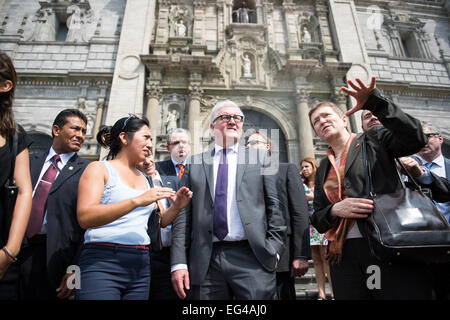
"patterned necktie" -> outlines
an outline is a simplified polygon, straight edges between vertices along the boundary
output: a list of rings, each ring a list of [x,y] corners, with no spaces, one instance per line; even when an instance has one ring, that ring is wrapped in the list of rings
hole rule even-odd
[[[30,238],[37,234],[41,231],[42,227],[43,220],[47,205],[47,200],[49,192],[56,177],[58,170],[55,166],[57,166],[58,162],[61,160],[59,155],[56,154],[52,157],[50,166],[42,177],[35,191],[32,201],[32,207],[29,222],[26,233],[27,237]]]
[[[223,149],[218,169],[216,181],[215,191],[214,208],[213,227],[214,233],[219,240],[223,240],[228,233],[227,216],[227,199],[228,177],[228,167],[226,153],[226,149]]]
[[[178,178],[182,178],[184,171],[184,165],[182,164],[178,164],[176,165],[179,169]]]

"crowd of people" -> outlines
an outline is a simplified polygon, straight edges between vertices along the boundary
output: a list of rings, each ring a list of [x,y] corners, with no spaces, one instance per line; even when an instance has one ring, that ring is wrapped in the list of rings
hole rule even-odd
[[[329,145],[326,157],[318,164],[314,158],[303,158],[299,164],[278,162],[271,152],[272,140],[261,130],[255,130],[243,137],[244,111],[231,100],[219,101],[210,113],[210,131],[213,141],[203,153],[190,155],[190,132],[177,127],[169,132],[167,148],[171,159],[155,163],[152,137],[148,121],[132,115],[117,120],[113,126],[104,126],[96,136],[98,143],[109,150],[106,160],[90,162],[77,155],[86,139],[87,117],[77,109],[65,109],[58,114],[52,125],[53,146],[43,152],[29,155],[28,148],[32,142],[23,128],[14,121],[13,102],[17,78],[12,61],[6,54],[0,53],[0,157],[2,165],[0,215],[0,300],[49,300],[74,298],[80,300],[231,300],[296,300],[295,279],[308,272],[309,260],[313,260],[319,299],[449,299],[449,263],[435,264],[381,261],[373,254],[368,243],[364,221],[373,212],[374,204],[365,193],[361,143],[366,139],[368,152],[377,159],[371,162],[374,190],[380,194],[393,192],[401,186],[393,159],[398,158],[423,187],[431,189],[433,200],[446,218],[450,220],[450,160],[441,155],[443,139],[439,131],[407,114],[375,88],[375,78],[367,85],[357,78],[341,89],[356,100],[356,105],[345,113],[332,102],[322,101],[309,110],[310,123],[317,136]],[[377,265],[381,273],[381,287],[369,288],[367,267]],[[351,133],[347,127],[348,117],[360,110],[363,133]],[[80,270],[78,286],[74,268]],[[331,290],[326,292],[326,277]],[[16,184],[16,190],[5,187]]]

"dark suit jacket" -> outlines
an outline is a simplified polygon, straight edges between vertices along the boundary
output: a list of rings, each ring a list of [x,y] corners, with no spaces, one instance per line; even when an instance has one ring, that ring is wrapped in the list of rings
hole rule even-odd
[[[75,154],[69,160],[54,182],[50,190],[47,202],[47,267],[49,280],[52,286],[58,287],[64,274],[66,274],[68,265],[76,265],[78,261],[78,257],[83,239],[84,230],[79,225],[77,219],[77,209],[78,187],[79,180],[89,161],[79,157]],[[30,165],[32,185],[34,189],[49,151],[30,155]],[[27,239],[24,239],[24,245],[27,245]]]
[[[370,166],[373,182],[374,191],[379,194],[393,193],[401,187],[401,182],[398,176],[394,162],[394,158],[410,155],[416,153],[426,144],[427,140],[422,131],[420,121],[403,112],[393,103],[383,97],[376,88],[362,109],[370,110],[379,119],[383,126],[376,126],[364,133],[357,135],[351,144],[346,162],[343,183],[347,193],[347,197],[362,198],[367,198],[365,191],[365,171],[362,154],[362,142],[365,135],[367,139],[367,150],[370,161]],[[332,206],[326,196],[323,187],[324,183],[331,166],[327,156],[321,162],[316,174],[314,200],[314,206],[315,212],[311,219],[314,227],[321,233],[326,233],[339,219],[328,214]],[[358,219],[358,226],[362,235],[366,236],[362,219]]]
[[[158,162],[155,163],[156,169],[161,176],[177,176],[176,171],[176,170],[171,159],[167,160]]]
[[[311,255],[309,229],[309,218],[307,202],[299,171],[295,164],[289,163],[280,163],[278,173],[277,189],[279,193],[279,198],[284,205],[285,211],[284,210],[287,227],[287,236],[286,249],[282,255],[278,264],[277,272],[285,272],[289,271],[294,258],[302,257],[309,259]]]
[[[173,222],[172,233],[171,264],[188,264],[192,285],[199,285],[206,276],[212,252],[213,234],[214,191],[214,175],[213,164],[214,148],[203,153],[192,156],[187,163],[180,185],[188,187],[193,193],[193,197],[190,203]],[[277,259],[276,253],[282,255],[286,238],[286,224],[283,216],[282,205],[277,196],[275,175],[261,175],[261,163],[250,164],[248,150],[241,146],[238,153],[238,160],[236,180],[236,200],[239,213],[246,236],[256,258],[265,269],[270,272],[274,271]],[[190,248],[189,255],[186,251]]]
[[[164,187],[171,188],[175,191],[179,190],[178,189],[178,180],[176,177],[172,176],[164,176],[160,174],[160,175],[162,182],[162,186]],[[158,227],[154,224],[155,220],[149,219],[147,232],[151,240],[151,242],[157,242],[158,240],[158,232],[154,229]],[[153,188],[154,187],[153,182],[151,178],[149,178],[148,177],[151,188]]]
[[[432,199],[438,202],[446,202],[450,201],[450,181],[449,183],[450,175],[450,159],[444,157],[445,171],[446,177],[441,177],[431,172],[430,173],[432,177],[433,181],[431,184],[426,184],[420,183],[416,178],[416,182],[425,188],[429,188],[431,191]],[[412,156],[419,164],[424,165],[419,157]],[[414,188],[414,186],[412,182],[407,185]]]

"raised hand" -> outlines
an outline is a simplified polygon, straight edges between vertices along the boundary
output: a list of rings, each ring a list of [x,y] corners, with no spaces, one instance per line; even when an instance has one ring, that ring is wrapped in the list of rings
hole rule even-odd
[[[192,193],[187,187],[183,187],[178,190],[176,194],[170,198],[173,203],[174,206],[179,210],[180,210],[187,206],[190,201],[192,197]]]
[[[367,86],[358,78],[354,79],[359,85],[359,86],[355,84],[351,79],[347,81],[349,86],[355,90],[351,90],[345,87],[341,87],[341,90],[348,94],[356,99],[356,104],[353,108],[346,112],[347,117],[351,115],[357,111],[361,109],[372,93],[375,87],[376,78],[372,76],[371,81],[369,86]]]

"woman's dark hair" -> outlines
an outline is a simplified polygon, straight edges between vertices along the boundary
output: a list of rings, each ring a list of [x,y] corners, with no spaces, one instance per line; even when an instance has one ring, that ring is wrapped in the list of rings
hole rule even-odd
[[[119,134],[122,132],[126,133],[130,139],[133,139],[134,133],[138,131],[145,125],[150,127],[148,120],[144,118],[138,118],[137,116],[131,115],[131,116],[122,118],[117,121],[113,126],[103,126],[99,131],[96,137],[98,143],[105,148],[109,148],[110,150],[106,158],[107,160],[111,160],[115,158],[122,148],[122,144],[119,138]]]
[[[15,131],[14,124],[14,115],[12,110],[14,94],[17,82],[17,75],[12,61],[8,55],[0,51],[0,84],[2,84],[8,80],[12,81],[12,88],[8,92],[4,92],[0,93],[0,135],[5,137],[13,135]]]
[[[304,162],[305,162],[309,163],[312,167],[313,168],[312,175],[309,179],[305,177],[304,176],[305,182],[305,183],[309,188],[314,186],[315,180],[315,176],[317,171],[318,165],[317,161],[314,158],[308,157],[305,158],[300,161],[300,168],[301,166],[302,168],[301,164]]]

